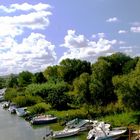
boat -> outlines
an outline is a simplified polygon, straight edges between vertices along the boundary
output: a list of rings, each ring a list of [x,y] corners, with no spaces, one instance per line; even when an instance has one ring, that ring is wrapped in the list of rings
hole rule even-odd
[[[92,121],[85,119],[81,119],[75,118],[77,119],[74,119],[66,123],[66,128],[80,128],[79,132],[80,131],[82,131],[80,132],[85,131],[91,128],[92,126]]]
[[[16,112],[16,106],[13,106],[13,105],[9,107],[8,110],[11,114],[15,114]]]
[[[27,114],[26,109],[28,108],[16,108],[16,114],[20,117],[25,116]]]
[[[4,101],[4,96],[2,95],[0,95],[0,102]]]
[[[10,102],[5,102],[2,104],[2,108],[5,108],[3,109],[9,108],[10,104]]]
[[[52,134],[52,138],[56,138],[54,139],[58,138],[61,138],[68,137],[78,134],[80,129],[79,128],[75,128],[71,129],[66,128],[60,131],[54,131]]]
[[[118,130],[120,129],[116,130],[118,129],[114,130],[110,130],[109,127],[110,127],[109,124],[106,124],[102,123],[100,124],[92,129],[92,130],[89,131],[87,138],[89,140],[115,140],[121,137],[126,131],[126,129],[124,130]]]
[[[30,122],[31,122],[31,124],[35,125],[44,124],[53,123],[57,121],[57,117],[55,117],[51,115],[42,115],[34,117],[33,117]]]

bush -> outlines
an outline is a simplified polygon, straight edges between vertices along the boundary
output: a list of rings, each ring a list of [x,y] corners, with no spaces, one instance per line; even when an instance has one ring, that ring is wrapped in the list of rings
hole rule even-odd
[[[50,105],[42,102],[43,103],[39,103],[31,107],[29,107],[29,110],[31,114],[37,114],[44,113],[50,109]]]
[[[8,88],[6,91],[6,92],[4,96],[5,100],[12,101],[12,99],[18,96],[18,93],[16,89],[14,88]]]
[[[12,99],[12,101],[16,104],[21,107],[29,106],[33,105],[42,101],[42,98],[37,96],[34,96],[29,95],[25,96],[18,96]]]

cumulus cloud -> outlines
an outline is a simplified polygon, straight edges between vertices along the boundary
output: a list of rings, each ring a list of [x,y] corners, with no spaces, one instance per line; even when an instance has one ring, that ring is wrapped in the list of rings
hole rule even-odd
[[[7,37],[0,40],[0,54],[1,52],[0,58],[0,62],[2,66],[2,68],[0,68],[0,74],[18,73],[24,70],[28,70],[34,72],[42,70],[42,69],[47,67],[49,65],[55,64],[54,63],[56,59],[55,47],[51,42],[47,41],[44,35],[43,34],[35,33],[31,33],[28,37],[23,39],[21,43],[17,43],[12,37]],[[5,46],[7,47],[4,47]]]
[[[109,23],[114,22],[118,22],[119,21],[117,17],[113,17],[108,19],[107,18],[106,22],[111,22]]]
[[[54,64],[54,63],[56,59],[55,46],[50,42],[46,40],[45,35],[38,33],[37,33],[40,29],[43,30],[50,25],[49,16],[53,14],[49,11],[50,5],[46,4],[39,3],[35,5],[33,5],[26,3],[22,3],[24,4],[13,4],[8,7],[3,6],[2,4],[0,7],[0,11],[2,11],[7,13],[16,12],[17,10],[21,12],[18,13],[18,12],[9,16],[0,16],[0,25],[1,29],[0,34],[0,65],[1,63],[0,71],[0,75],[3,75],[11,73],[18,73],[24,70],[28,70],[33,72],[42,70],[43,69],[50,65]],[[20,41],[18,40],[17,42],[17,37],[19,37],[20,35]],[[26,35],[26,32],[31,35]],[[35,31],[36,33],[33,32]]]
[[[64,44],[61,45],[61,47],[63,47],[67,48],[67,50],[64,54],[60,59],[59,61],[63,60],[61,59],[72,58],[85,59],[90,61],[94,61],[100,54],[107,53],[111,48],[111,47],[117,43],[117,40],[108,40],[104,38],[104,34],[102,32],[102,35],[97,34],[99,37],[97,41],[89,40],[83,35],[76,35],[76,32],[73,30],[68,30],[67,34],[64,39]]]
[[[39,11],[45,10],[50,8],[52,7],[48,4],[39,3],[35,5],[33,5],[26,3],[22,3],[24,4],[12,4],[8,7],[4,6],[5,5],[0,5],[0,10],[4,10],[2,11],[9,13],[16,12],[17,10],[24,11],[28,11],[32,10]]]
[[[128,32],[125,30],[119,30],[118,33],[121,34],[126,34]]]
[[[131,32],[136,33],[140,33],[140,26],[135,26],[137,27],[131,27],[130,30]]]
[[[15,16],[0,16],[0,25],[1,29],[0,33],[0,37],[7,36],[9,35],[10,36],[14,37],[22,34],[23,32],[24,34],[25,29],[29,29],[33,30],[40,29],[45,29],[50,24],[49,17],[49,16],[53,14],[50,12],[48,8],[52,7],[51,6],[47,4],[44,4],[40,3],[35,5],[27,4],[29,3],[25,3],[21,4],[13,4],[8,7],[8,8],[2,5],[0,5],[0,11],[3,10],[5,12],[13,12],[17,10],[21,10],[22,12]],[[28,13],[23,12],[25,11],[28,11]],[[31,11],[32,10],[34,11]]]
[[[24,15],[24,14],[17,16],[9,17],[11,16],[4,16],[0,17],[0,25],[3,26],[8,26],[10,29],[10,26],[12,31],[13,27],[22,30],[22,28],[38,29],[43,29],[47,26],[49,25],[49,21],[48,16],[52,14],[51,13],[46,11],[42,11],[38,12],[34,12]]]

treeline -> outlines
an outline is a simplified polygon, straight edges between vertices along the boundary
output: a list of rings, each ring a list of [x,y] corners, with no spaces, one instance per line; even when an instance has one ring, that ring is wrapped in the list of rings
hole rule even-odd
[[[0,78],[0,84],[1,87],[6,86],[7,90],[5,95],[5,99],[14,102],[20,106],[35,106],[39,105],[43,103],[44,110],[45,111],[47,105],[47,109],[66,110],[72,108],[79,108],[84,107],[87,109],[88,113],[92,112],[92,116],[96,112],[108,114],[114,112],[118,113],[121,112],[133,110],[140,110],[140,58],[138,57],[132,58],[122,53],[116,53],[109,56],[103,57],[99,57],[96,62],[92,64],[89,62],[76,59],[66,59],[61,61],[59,65],[51,66],[47,67],[44,72],[39,72],[34,74],[25,70],[17,75],[12,75],[5,80],[2,78]],[[6,83],[2,85],[2,83]]]

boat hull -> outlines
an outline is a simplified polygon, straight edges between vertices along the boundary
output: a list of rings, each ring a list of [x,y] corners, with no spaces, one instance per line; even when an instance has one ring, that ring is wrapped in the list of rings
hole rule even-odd
[[[68,130],[63,130],[58,132],[54,132],[53,137],[54,138],[56,139],[59,138],[69,137],[75,135],[79,133],[79,129],[72,129],[72,130],[71,132],[68,128]]]
[[[36,125],[44,124],[48,124],[57,122],[57,118],[55,117],[52,119],[38,119],[40,120],[36,119],[32,119],[31,122],[31,124]]]

